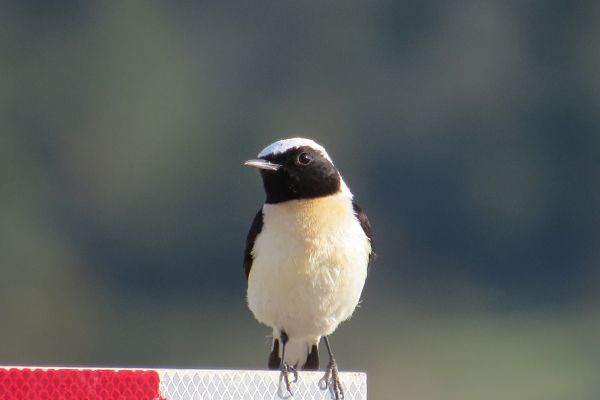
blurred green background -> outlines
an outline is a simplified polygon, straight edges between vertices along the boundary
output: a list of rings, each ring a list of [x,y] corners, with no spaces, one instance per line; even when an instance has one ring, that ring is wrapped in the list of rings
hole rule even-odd
[[[600,4],[596,1],[286,1],[248,2],[17,0],[0,3],[0,364],[28,364],[222,368],[265,368],[269,330],[254,321],[245,304],[245,281],[241,263],[246,232],[263,198],[259,176],[241,164],[277,138],[309,136],[327,148],[374,225],[379,258],[369,277],[360,308],[350,322],[342,324],[331,340],[342,369],[368,371],[371,399],[598,399],[600,395],[600,160]]]

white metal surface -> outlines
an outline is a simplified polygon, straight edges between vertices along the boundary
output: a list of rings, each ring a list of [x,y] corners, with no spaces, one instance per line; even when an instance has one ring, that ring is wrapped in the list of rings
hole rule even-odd
[[[279,400],[277,389],[280,375],[278,371],[234,370],[187,370],[159,369],[160,381],[160,392],[167,400],[205,400],[230,399],[253,400],[259,399],[268,400]],[[299,381],[293,384],[294,400],[316,399],[321,400],[332,399],[329,391],[319,390],[318,383],[325,373],[321,371],[315,372],[299,371]],[[346,372],[340,374],[341,379],[345,393],[345,400],[367,400],[367,377],[365,373]]]

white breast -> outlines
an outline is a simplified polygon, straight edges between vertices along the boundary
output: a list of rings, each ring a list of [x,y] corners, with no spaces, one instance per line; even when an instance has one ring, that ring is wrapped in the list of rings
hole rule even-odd
[[[253,250],[254,260],[248,281],[248,306],[259,321],[276,329],[284,329],[290,337],[315,338],[332,333],[340,322],[350,317],[359,301],[366,277],[370,245],[369,241],[354,214],[350,194],[340,193],[335,195],[317,199],[288,201],[284,203],[263,206],[263,230],[257,237]]]

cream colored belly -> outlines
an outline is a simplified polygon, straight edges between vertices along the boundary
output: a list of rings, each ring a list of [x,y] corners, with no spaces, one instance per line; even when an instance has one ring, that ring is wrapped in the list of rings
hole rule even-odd
[[[366,277],[370,245],[359,223],[354,217],[351,203],[346,198],[303,200],[265,206],[263,230],[256,240],[253,253],[254,260],[248,281],[248,306],[259,321],[276,329],[285,330],[290,337],[315,338],[332,333],[340,322],[350,317],[359,301]]]

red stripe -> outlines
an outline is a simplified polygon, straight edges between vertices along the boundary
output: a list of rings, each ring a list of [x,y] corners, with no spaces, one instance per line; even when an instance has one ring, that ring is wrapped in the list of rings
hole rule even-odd
[[[0,368],[0,399],[5,400],[158,400],[164,400],[159,393],[159,377],[157,371],[127,370],[88,370],[66,369],[20,369],[16,368],[6,369]]]

